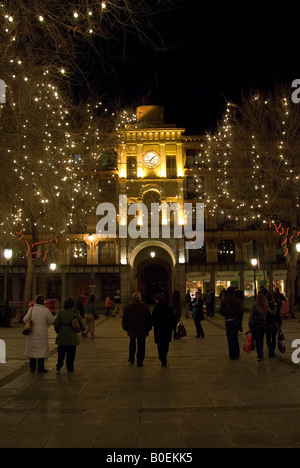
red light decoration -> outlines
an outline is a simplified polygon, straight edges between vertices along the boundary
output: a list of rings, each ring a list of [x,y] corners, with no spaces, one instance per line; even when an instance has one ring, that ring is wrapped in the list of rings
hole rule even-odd
[[[299,237],[300,233],[300,231],[299,230],[296,236],[294,234],[289,237],[289,231],[290,227],[285,228],[283,227],[281,221],[280,223],[277,227],[276,223],[274,223],[274,227],[278,234],[281,236],[285,234],[286,238],[285,239],[281,244],[281,246],[282,246],[289,243],[290,244],[292,244],[292,241],[297,242],[297,238]],[[287,246],[286,249],[286,253],[285,251],[284,257],[287,255],[289,250]],[[269,226],[271,229],[272,225],[272,221],[269,222]]]
[[[36,260],[36,256],[38,253],[38,251],[32,249],[36,249],[36,246],[46,244],[44,245],[49,244],[55,249],[55,244],[59,243],[56,236],[50,240],[33,243],[31,246],[28,242],[24,237],[23,230],[22,226],[20,231],[16,231],[16,234],[21,237],[18,238],[18,241],[21,241],[23,239],[26,244],[27,248],[26,258],[30,253],[31,250],[32,260]],[[46,261],[47,255],[49,253],[50,247],[45,253],[42,261]],[[17,228],[18,224],[22,221],[18,220],[16,224]]]

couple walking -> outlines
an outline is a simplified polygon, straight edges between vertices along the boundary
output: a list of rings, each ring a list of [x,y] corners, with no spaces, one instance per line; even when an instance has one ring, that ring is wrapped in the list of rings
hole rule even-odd
[[[282,321],[274,299],[271,294],[260,292],[250,309],[249,324],[249,329],[253,336],[255,342],[257,354],[257,360],[260,361],[263,359],[263,354],[264,336],[266,335],[267,344],[269,351],[269,357],[275,357],[276,337],[281,325]],[[229,355],[231,359],[237,359],[240,354],[240,350],[238,336],[238,332],[242,331],[243,309],[242,301],[235,296],[235,291],[232,286],[227,289],[227,297],[221,301],[220,314],[225,317],[225,321],[226,333],[228,341]]]
[[[272,294],[266,291],[266,294],[262,293],[258,294],[257,298],[251,307],[249,321],[249,329],[252,334],[255,341],[257,353],[257,361],[261,361],[263,357],[264,337],[266,336],[266,340],[269,353],[268,354],[270,358],[275,358],[276,338],[281,327],[282,321],[280,310],[277,305]]]
[[[167,366],[167,356],[174,326],[174,316],[172,308],[166,304],[166,299],[163,293],[156,295],[156,304],[154,307],[152,315],[148,306],[142,302],[142,298],[140,292],[135,292],[132,296],[133,302],[125,307],[122,322],[122,327],[127,333],[130,339],[129,350],[129,362],[134,363],[135,355],[137,351],[137,366],[142,368],[145,355],[145,348],[146,338],[149,334],[150,330],[154,327],[154,339],[158,349],[159,358],[163,367]]]

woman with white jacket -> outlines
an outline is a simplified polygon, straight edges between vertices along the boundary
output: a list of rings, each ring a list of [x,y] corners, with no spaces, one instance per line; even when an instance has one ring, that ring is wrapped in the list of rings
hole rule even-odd
[[[30,361],[30,368],[31,372],[36,372],[36,366],[39,373],[49,372],[44,368],[44,359],[49,356],[48,326],[54,323],[54,318],[49,309],[44,306],[45,298],[39,294],[36,298],[34,306],[29,309],[23,320],[26,323],[31,320],[33,325],[31,333],[26,338],[26,343],[25,356],[29,357]]]

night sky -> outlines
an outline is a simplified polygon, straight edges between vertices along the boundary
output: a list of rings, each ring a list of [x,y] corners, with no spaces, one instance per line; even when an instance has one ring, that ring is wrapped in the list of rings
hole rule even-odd
[[[221,116],[227,99],[238,102],[242,92],[246,94],[252,89],[270,90],[277,83],[292,83],[293,79],[300,78],[300,21],[299,2],[293,1],[276,2],[248,0],[238,2],[218,1],[187,0],[185,8],[162,15],[156,24],[168,47],[167,51],[157,52],[146,49],[133,40],[128,41],[126,61],[110,59],[117,72],[106,81],[111,98],[120,98],[124,105],[158,104],[165,107],[165,119],[167,123],[174,123],[187,129],[187,133],[202,133],[213,128],[217,121]]]

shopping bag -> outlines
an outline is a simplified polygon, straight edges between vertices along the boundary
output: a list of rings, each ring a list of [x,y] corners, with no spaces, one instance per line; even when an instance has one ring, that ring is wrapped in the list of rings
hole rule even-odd
[[[28,322],[26,323],[24,328],[22,332],[22,334],[26,336],[30,334],[31,333],[33,328],[32,313],[33,308],[32,306],[30,313],[30,318]]]
[[[282,353],[284,353],[286,352],[285,337],[282,331],[283,330],[279,330],[277,341],[278,346],[278,350]]]
[[[26,336],[30,334],[32,332],[33,324],[32,320],[28,321],[25,325],[24,330],[23,328],[22,334]]]
[[[288,319],[292,318],[292,314],[289,311],[290,307],[289,306],[289,302],[287,297],[286,300],[281,302],[280,314],[283,319]]]
[[[179,321],[177,325],[176,332],[179,337],[185,337],[187,334],[186,329],[182,321]]]
[[[76,314],[74,314],[72,322],[72,329],[77,333],[81,332],[82,331],[80,325],[78,318]]]
[[[253,338],[252,333],[248,331],[246,334],[246,337],[245,342],[243,348],[245,352],[250,353],[252,350]]]

